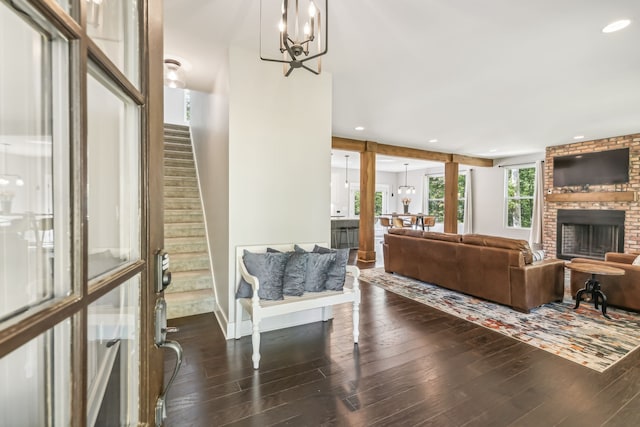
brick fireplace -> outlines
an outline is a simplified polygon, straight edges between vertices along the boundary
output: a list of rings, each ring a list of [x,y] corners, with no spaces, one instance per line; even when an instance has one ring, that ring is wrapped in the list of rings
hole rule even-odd
[[[544,213],[543,246],[548,257],[558,257],[569,259],[574,256],[585,256],[597,259],[602,258],[605,244],[620,245],[613,251],[628,252],[640,252],[640,204],[638,200],[640,189],[640,134],[629,135],[557,146],[547,147],[544,168],[544,186],[545,194]],[[587,188],[571,187],[553,187],[553,157],[616,149],[629,148],[630,153],[629,174],[629,182],[624,184],[606,185],[592,185]],[[563,249],[571,253],[562,256],[563,248],[558,246],[558,242],[562,240],[563,227],[559,226],[558,217],[559,210],[563,212],[570,211],[586,213],[590,211],[611,211],[604,215],[617,211],[623,214],[622,225],[617,232],[612,228],[600,227],[599,219],[594,223],[597,227],[565,227],[565,233],[577,233],[580,243],[576,246]],[[588,248],[585,242],[591,242],[595,247]],[[583,225],[587,223],[581,220],[573,224]]]
[[[625,211],[617,210],[558,209],[557,214],[557,247],[556,258],[569,260],[576,257],[599,259],[604,259],[607,252],[622,252],[624,248],[624,233]]]

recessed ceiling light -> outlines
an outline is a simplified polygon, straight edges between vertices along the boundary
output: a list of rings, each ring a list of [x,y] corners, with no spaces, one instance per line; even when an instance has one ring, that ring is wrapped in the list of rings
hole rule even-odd
[[[602,30],[603,33],[610,33],[618,31],[623,29],[627,27],[631,22],[631,21],[627,19],[622,19],[624,20],[619,20],[611,23],[604,27]]]
[[[575,140],[583,139],[584,137],[584,135],[577,135],[572,138]]]
[[[437,143],[438,141],[438,139],[431,139],[427,142],[432,143]]]
[[[354,128],[356,129],[354,130],[359,131],[363,131],[365,128],[362,126],[358,126]]]

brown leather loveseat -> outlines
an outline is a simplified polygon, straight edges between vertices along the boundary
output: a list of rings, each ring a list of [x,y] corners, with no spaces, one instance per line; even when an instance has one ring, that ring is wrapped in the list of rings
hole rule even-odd
[[[560,260],[545,260],[533,262],[532,253],[526,241],[499,237],[475,234],[463,235],[404,229],[388,229],[383,246],[385,271],[402,275],[509,306],[519,311],[528,313],[530,309],[549,302],[562,300],[564,291],[564,262]]]
[[[572,258],[571,263],[583,262],[593,264],[600,264],[619,268],[625,271],[625,274],[621,276],[605,275],[598,275],[596,279],[600,282],[603,293],[607,296],[607,304],[635,311],[640,311],[640,265],[631,265],[639,254],[629,254],[610,252],[605,254],[605,261],[582,258]],[[574,297],[578,290],[584,287],[586,281],[591,275],[571,270],[571,292]]]

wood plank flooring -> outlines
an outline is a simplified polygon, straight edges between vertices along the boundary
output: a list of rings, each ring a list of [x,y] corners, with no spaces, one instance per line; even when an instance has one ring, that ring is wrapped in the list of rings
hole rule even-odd
[[[262,333],[262,359],[259,371],[251,369],[251,337],[226,342],[213,315],[207,314],[171,320],[170,324],[181,329],[170,337],[180,342],[185,353],[183,366],[168,396],[168,426],[481,426],[640,426],[640,352],[636,351],[602,374],[442,312],[362,282],[360,345],[353,347],[351,331],[351,309],[346,305],[334,308],[334,320]],[[168,379],[176,359],[166,351],[165,370]]]

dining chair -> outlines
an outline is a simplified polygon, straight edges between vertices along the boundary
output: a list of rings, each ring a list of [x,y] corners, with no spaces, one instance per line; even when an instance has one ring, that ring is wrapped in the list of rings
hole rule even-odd
[[[387,230],[392,227],[392,225],[390,219],[387,217],[379,217],[380,225],[386,229],[384,230]]]
[[[435,216],[425,216],[422,218],[423,224],[423,229],[427,228],[426,229],[427,231],[431,228],[429,227],[435,226],[436,219]]]

